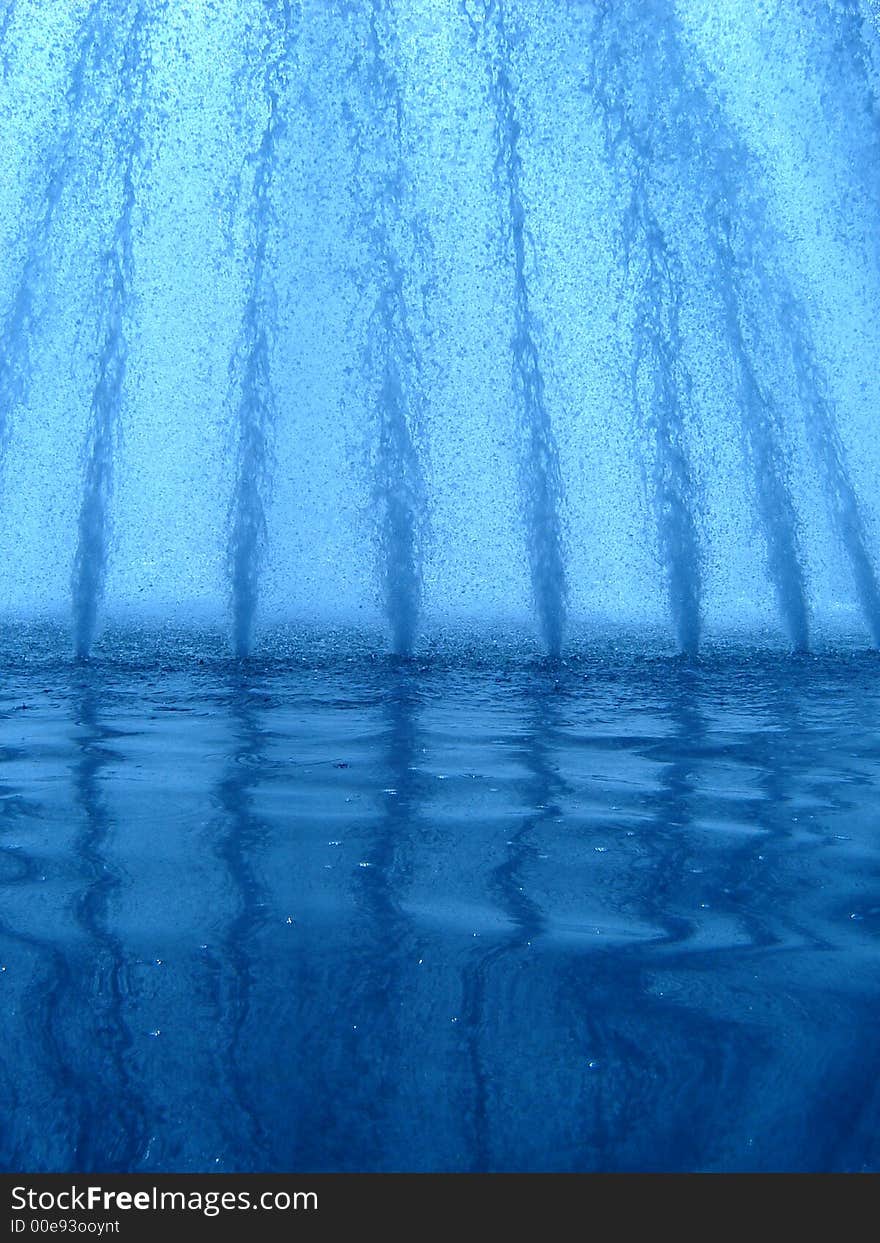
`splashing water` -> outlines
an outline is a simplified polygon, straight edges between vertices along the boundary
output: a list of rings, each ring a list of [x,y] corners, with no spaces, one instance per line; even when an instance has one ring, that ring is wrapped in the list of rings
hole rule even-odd
[[[646,156],[662,183],[669,175],[660,159],[668,159],[687,194],[674,225],[683,246],[707,248],[725,344],[733,363],[746,457],[752,468],[756,503],[765,541],[768,568],[788,636],[795,649],[808,647],[808,596],[797,511],[783,441],[783,418],[777,377],[783,366],[771,344],[774,340],[793,366],[796,390],[819,463],[824,492],[843,548],[852,562],[858,597],[875,642],[878,595],[859,508],[837,429],[837,420],[811,340],[807,320],[778,265],[780,246],[759,195],[742,190],[758,182],[748,155],[687,66],[679,19],[668,0],[654,0],[641,6],[602,5],[598,16],[594,76],[605,113],[606,147],[617,157],[625,143],[624,166],[635,171],[625,227],[627,257],[635,241],[647,254],[646,296],[636,310],[633,356],[634,407],[639,411],[638,375],[649,350],[655,389],[655,480],[661,544],[668,570],[672,611],[682,647],[695,648],[698,634],[699,554],[691,502],[695,494],[683,442],[680,389],[687,395],[689,376],[676,377],[681,351],[679,308],[682,262],[652,214],[645,184]],[[666,204],[676,203],[676,192],[663,185]],[[692,218],[702,214],[702,236],[693,229]]]
[[[351,71],[353,87],[363,97],[364,115],[359,120],[349,111],[348,124],[356,162],[359,226],[368,247],[369,269],[362,295],[369,306],[364,371],[367,397],[374,419],[370,448],[372,481],[371,493],[380,585],[394,654],[407,655],[412,649],[418,625],[422,584],[422,551],[427,513],[427,499],[420,436],[424,400],[419,383],[420,362],[408,304],[405,252],[407,243],[405,138],[402,95],[394,62],[398,49],[394,6],[386,0],[372,0],[362,21],[357,21],[354,33],[359,52]],[[342,6],[347,17],[357,16],[357,6]]]
[[[71,164],[76,157],[83,106],[101,72],[104,45],[109,36],[107,6],[96,0],[87,11],[76,37],[66,97],[67,121],[58,136],[49,143],[42,162],[42,182],[34,197],[38,207],[33,216],[23,224],[23,262],[2,325],[3,350],[0,354],[0,467],[6,450],[12,412],[27,399],[32,368],[31,351],[43,308],[41,301],[49,275],[50,254],[49,247],[54,225],[60,210]],[[0,45],[4,47],[16,8],[10,3],[5,12],[0,30]]]
[[[230,368],[231,387],[234,395],[237,442],[234,491],[230,510],[227,560],[232,602],[233,649],[240,657],[250,652],[258,599],[259,574],[266,536],[265,501],[270,479],[271,443],[276,410],[270,363],[270,344],[274,331],[275,307],[269,251],[272,214],[272,190],[276,172],[278,142],[284,131],[283,111],[293,32],[293,13],[287,0],[266,4],[267,34],[256,61],[263,66],[262,90],[266,119],[257,149],[249,156],[254,167],[250,206],[250,266],[247,294],[242,316],[239,345]]]
[[[119,98],[110,121],[115,133],[121,199],[104,254],[97,286],[100,311],[95,382],[92,390],[77,544],[72,575],[72,595],[75,651],[78,657],[88,656],[95,634],[99,606],[103,595],[109,550],[109,508],[113,483],[114,457],[123,402],[128,349],[126,322],[130,309],[134,268],[133,226],[136,201],[136,168],[142,149],[141,126],[147,66],[144,47],[148,32],[145,7],[141,2],[128,5],[128,31],[122,48],[119,72]],[[108,33],[120,22],[115,12]]]
[[[532,589],[541,631],[549,655],[556,656],[561,651],[565,620],[566,578],[560,508],[562,489],[557,450],[545,398],[545,385],[538,344],[538,328],[529,293],[527,250],[530,243],[523,189],[523,163],[519,148],[521,129],[511,68],[511,52],[502,0],[491,1],[467,11],[477,45],[484,42],[489,82],[489,94],[494,113],[496,152],[493,170],[498,198],[504,212],[503,229],[512,268],[514,327],[511,343],[513,373],[520,437],[520,480]]]
[[[878,449],[870,433],[878,298],[876,201],[868,171],[879,134],[876,11],[853,1],[781,7],[776,25],[745,11],[725,24],[711,6],[666,0],[545,7],[532,0],[334,2],[304,17],[293,0],[247,0],[216,20],[147,0],[53,7],[34,0],[32,21],[7,4],[0,26],[7,107],[0,119],[10,172],[0,198],[0,240],[9,258],[1,284],[0,437],[4,477],[0,552],[8,613],[51,613],[72,597],[74,650],[88,656],[104,613],[139,612],[220,618],[225,598],[235,653],[252,651],[258,619],[385,626],[393,652],[408,655],[437,627],[536,622],[545,650],[558,656],[566,633],[591,625],[669,627],[680,651],[696,653],[706,635],[777,627],[797,650],[830,627],[880,638]],[[786,37],[798,56],[779,58]]]
[[[684,355],[681,312],[685,278],[684,264],[658,215],[668,194],[668,170],[651,158],[659,148],[674,167],[679,158],[673,130],[680,104],[661,74],[641,63],[638,52],[627,42],[638,38],[638,17],[633,12],[606,7],[601,10],[591,70],[591,86],[602,111],[606,155],[617,173],[623,204],[621,236],[625,270],[635,289],[630,370],[631,399],[642,438],[649,440],[651,503],[654,509],[660,558],[666,576],[670,610],[679,646],[688,653],[698,648],[701,624],[701,553],[697,524],[698,491],[689,458],[687,427],[692,383]],[[641,70],[645,88],[639,98],[631,76]],[[629,108],[620,108],[621,98],[629,102]]]

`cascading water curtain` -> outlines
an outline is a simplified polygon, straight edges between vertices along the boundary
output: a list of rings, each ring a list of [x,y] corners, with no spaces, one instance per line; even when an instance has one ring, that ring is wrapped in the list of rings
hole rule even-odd
[[[127,334],[134,276],[134,238],[137,166],[143,149],[142,128],[149,63],[147,5],[139,0],[121,8],[116,4],[102,5],[96,39],[113,67],[118,94],[108,102],[100,122],[110,138],[113,164],[112,174],[119,191],[100,263],[96,301],[99,311],[97,350],[78,525],[78,535],[72,578],[74,645],[77,656],[88,656],[94,637],[106,576],[110,534],[110,508],[115,456],[124,399],[128,344]]]
[[[833,625],[861,628],[880,646],[878,451],[869,433],[878,314],[879,199],[871,172],[880,152],[880,25],[874,0],[780,0],[773,15],[684,0],[595,0],[552,6],[529,0],[245,0],[215,9],[149,0],[34,0],[1,8],[0,68],[11,105],[0,116],[10,172],[0,195],[0,240],[7,258],[0,286],[0,552],[10,613],[72,607],[73,648],[82,659],[92,651],[102,616],[130,609],[228,619],[235,655],[251,654],[261,625],[292,618],[385,627],[391,652],[408,657],[431,627],[533,624],[551,659],[587,625],[667,625],[678,651],[694,655],[708,634],[774,628],[797,651]],[[38,92],[28,71],[31,56],[42,60]]]
[[[271,479],[272,436],[276,417],[276,398],[271,377],[271,348],[276,329],[276,314],[271,255],[274,208],[273,198],[278,160],[278,145],[284,133],[286,111],[290,106],[289,81],[294,35],[294,12],[289,0],[265,0],[264,36],[251,60],[261,67],[259,88],[265,121],[254,148],[248,152],[247,162],[252,169],[248,221],[247,285],[237,349],[229,369],[235,428],[235,478],[228,522],[227,565],[231,598],[233,647],[237,655],[246,656],[251,648],[257,608],[260,570],[266,538],[265,508]]]
[[[669,608],[678,644],[687,653],[698,649],[701,626],[702,549],[698,521],[701,504],[699,489],[690,460],[688,425],[693,419],[692,383],[685,355],[681,314],[686,282],[686,265],[676,246],[676,221],[669,218],[669,203],[674,204],[676,174],[684,159],[677,124],[682,106],[683,84],[676,89],[663,72],[669,53],[661,41],[650,68],[639,61],[638,50],[647,32],[637,24],[645,16],[628,5],[603,7],[597,16],[596,37],[592,42],[591,86],[602,113],[605,148],[623,208],[618,245],[633,297],[630,355],[630,395],[638,428],[637,443],[647,445],[646,481],[656,525],[659,556],[666,579]]]
[[[669,0],[597,4],[591,85],[605,120],[606,149],[618,172],[630,180],[623,230],[628,264],[635,246],[643,252],[643,290],[636,302],[633,349],[633,401],[640,412],[639,371],[645,367],[655,400],[648,422],[654,434],[654,485],[662,554],[666,563],[672,611],[682,647],[695,647],[699,626],[699,549],[693,516],[699,499],[691,478],[683,413],[690,383],[680,363],[681,341],[678,318],[683,270],[705,264],[711,277],[711,299],[719,313],[719,329],[733,365],[745,455],[751,467],[756,505],[764,537],[768,568],[788,636],[794,648],[805,649],[809,639],[808,594],[797,508],[784,442],[784,415],[788,387],[794,387],[818,460],[827,502],[843,547],[852,564],[859,600],[875,643],[877,639],[877,584],[856,494],[850,479],[833,407],[811,340],[807,319],[780,267],[781,246],[756,187],[760,185],[754,163],[690,68],[675,5]],[[652,214],[652,195],[658,197],[670,221],[666,226]]]
[[[2,334],[3,348],[0,352],[0,466],[7,444],[13,411],[28,398],[37,329],[46,312],[50,271],[50,246],[71,168],[80,152],[87,108],[94,105],[95,83],[100,80],[106,62],[113,56],[119,32],[110,5],[95,0],[86,11],[74,41],[70,59],[69,82],[65,95],[66,119],[45,150],[29,199],[37,209],[23,218],[18,248],[23,256],[3,320]],[[14,4],[7,5],[0,30],[0,44],[4,49],[15,11]]]
[[[345,82],[349,93],[343,107],[354,158],[355,225],[366,249],[366,261],[358,277],[359,292],[367,313],[366,342],[363,359],[364,396],[370,412],[369,449],[372,505],[379,583],[394,654],[409,655],[415,640],[421,607],[423,550],[427,520],[424,417],[425,395],[422,387],[420,350],[412,322],[407,268],[415,243],[412,225],[403,93],[397,61],[400,57],[393,0],[371,0],[366,5],[340,4],[340,20],[347,25],[355,51]]]
[[[502,220],[505,262],[511,269],[513,310],[512,365],[520,447],[521,502],[524,516],[528,559],[534,602],[544,643],[550,656],[560,655],[566,616],[566,572],[561,514],[562,486],[557,449],[546,401],[538,328],[529,287],[529,251],[531,244],[523,186],[523,164],[520,148],[521,127],[516,96],[505,0],[487,0],[463,5],[479,52],[487,64],[489,98],[493,109],[496,150],[493,171]]]

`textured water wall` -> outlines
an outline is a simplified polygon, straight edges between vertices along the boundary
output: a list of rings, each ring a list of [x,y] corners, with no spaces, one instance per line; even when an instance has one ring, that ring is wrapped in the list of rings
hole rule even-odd
[[[153,0],[8,0],[0,14],[0,248],[0,451],[0,599],[5,615],[66,615],[76,651],[87,654],[106,616],[203,617],[225,624],[240,655],[259,643],[260,626],[278,620],[382,624],[391,649],[405,654],[436,627],[487,621],[529,629],[551,655],[585,625],[651,626],[687,652],[709,634],[759,629],[798,649],[830,630],[876,644],[880,636],[876,403],[880,38],[874,5],[853,0],[779,0],[761,7],[712,1],[363,0],[200,0],[183,8]]]

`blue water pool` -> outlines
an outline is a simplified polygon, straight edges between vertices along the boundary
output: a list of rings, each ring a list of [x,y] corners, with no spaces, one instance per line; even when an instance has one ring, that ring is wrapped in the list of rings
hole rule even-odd
[[[832,650],[807,656],[743,647],[718,648],[692,664],[645,649],[577,646],[564,663],[547,663],[508,643],[439,643],[419,661],[394,661],[355,636],[275,636],[267,657],[248,668],[227,660],[221,636],[111,635],[114,655],[71,665],[62,637],[28,631],[30,659],[4,668],[0,762],[3,1168],[42,1170],[860,1170],[880,1165],[877,1089],[880,899],[877,817],[880,746],[876,653]]]

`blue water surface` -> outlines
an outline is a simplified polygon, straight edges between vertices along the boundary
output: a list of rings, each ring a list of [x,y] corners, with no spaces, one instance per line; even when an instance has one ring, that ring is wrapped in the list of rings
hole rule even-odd
[[[92,663],[72,663],[66,633],[35,627],[6,630],[2,693],[0,991],[3,1029],[0,1159],[3,1169],[102,1171],[866,1170],[880,1167],[880,1094],[877,1090],[880,898],[876,809],[880,763],[878,653],[849,647],[796,656],[768,647],[721,645],[690,661],[637,641],[582,640],[564,661],[548,661],[507,639],[436,640],[417,661],[392,658],[366,636],[278,632],[251,663],[230,660],[223,635],[110,631]]]

